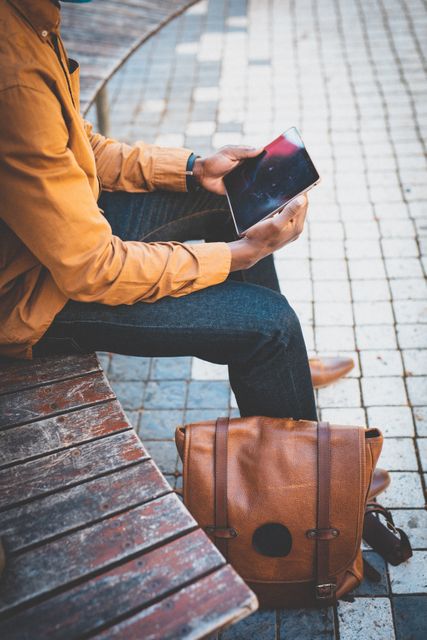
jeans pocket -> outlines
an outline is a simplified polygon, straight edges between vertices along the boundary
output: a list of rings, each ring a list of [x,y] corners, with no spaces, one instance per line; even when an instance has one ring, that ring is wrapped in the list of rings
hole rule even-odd
[[[45,336],[33,347],[33,353],[34,357],[53,355],[59,355],[82,354],[87,353],[72,337],[59,337]]]

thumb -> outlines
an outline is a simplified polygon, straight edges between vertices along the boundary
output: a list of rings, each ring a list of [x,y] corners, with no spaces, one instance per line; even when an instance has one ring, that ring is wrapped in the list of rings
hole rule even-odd
[[[305,194],[301,194],[292,200],[285,206],[284,211],[289,212],[295,213],[300,209],[304,207],[307,203],[308,202],[307,197]]]

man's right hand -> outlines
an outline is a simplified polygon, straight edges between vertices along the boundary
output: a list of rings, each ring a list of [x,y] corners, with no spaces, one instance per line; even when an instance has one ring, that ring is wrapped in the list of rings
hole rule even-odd
[[[234,271],[249,268],[268,255],[297,239],[303,230],[308,206],[308,197],[304,194],[299,196],[271,217],[261,221],[250,228],[242,238],[229,244],[232,256],[230,271]]]

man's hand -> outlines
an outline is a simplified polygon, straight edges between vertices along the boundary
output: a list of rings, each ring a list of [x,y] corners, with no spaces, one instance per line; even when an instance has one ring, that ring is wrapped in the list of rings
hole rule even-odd
[[[216,194],[225,195],[225,188],[223,180],[224,176],[238,166],[243,159],[255,157],[260,154],[263,150],[245,146],[225,146],[213,155],[205,158],[197,158],[193,167],[194,175],[199,184],[207,190]]]
[[[248,229],[243,238],[228,244],[232,254],[231,271],[249,268],[261,259],[281,248],[287,244],[296,240],[303,231],[308,205],[307,195],[300,195],[273,216],[261,221]]]

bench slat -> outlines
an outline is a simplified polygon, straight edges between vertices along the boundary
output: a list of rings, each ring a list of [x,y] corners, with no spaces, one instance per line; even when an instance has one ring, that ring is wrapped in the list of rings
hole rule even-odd
[[[142,638],[146,640],[173,640],[199,638],[204,638],[222,626],[231,624],[248,615],[257,608],[257,599],[231,567],[227,565],[212,574],[181,590],[177,593],[142,611],[133,617],[93,637],[97,640],[128,640],[132,638]]]
[[[59,587],[103,569],[110,565],[188,531],[197,524],[173,493],[121,514],[16,556],[10,555],[0,586],[0,612],[10,609]]]
[[[171,492],[170,486],[150,459],[141,463],[124,469],[119,472],[95,479],[57,493],[37,499],[28,504],[16,507],[3,513],[0,519],[0,533],[7,552],[21,551],[27,547],[55,537],[82,526],[88,525],[98,520],[141,504]]]
[[[173,18],[196,2],[197,0],[125,0],[104,0],[90,8],[90,20],[87,8],[76,6],[62,6],[62,35],[70,57],[77,59],[82,65],[80,102],[82,113],[86,113],[102,86],[139,46]],[[114,14],[114,22],[110,19]]]
[[[51,383],[55,381],[82,375],[100,370],[100,366],[97,358],[94,353],[85,355],[72,355],[56,357],[42,358],[24,361],[16,361],[0,359],[0,394],[10,393],[16,391],[33,387],[43,384]]]
[[[70,640],[109,624],[153,601],[223,565],[224,559],[208,540],[203,532],[198,529],[163,546],[136,558],[25,611],[0,625],[0,636],[12,640]],[[58,627],[58,611],[61,611],[61,625]]]
[[[63,412],[94,404],[116,398],[104,375],[99,372],[55,383],[53,385],[38,387],[0,396],[0,428],[15,426],[48,417]]]
[[[103,404],[75,411],[71,413],[0,431],[0,467],[45,454],[79,444],[131,428],[131,426],[118,402],[114,400]]]
[[[8,468],[0,470],[0,509],[10,506],[85,480],[116,469],[128,466],[148,456],[135,432],[128,431],[99,440],[88,443]]]

